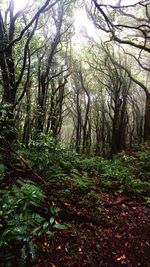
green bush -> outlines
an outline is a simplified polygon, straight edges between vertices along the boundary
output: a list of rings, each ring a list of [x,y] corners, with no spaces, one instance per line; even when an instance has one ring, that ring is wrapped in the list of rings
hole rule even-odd
[[[134,194],[148,194],[150,191],[150,185],[149,181],[144,179],[144,180],[139,179],[139,178],[142,174],[145,178],[149,173],[149,159],[150,153],[148,152],[140,152],[139,154],[134,157],[133,156],[123,155],[119,155],[115,156],[113,160],[109,161],[105,161],[105,163],[103,166],[103,174],[101,180],[101,185],[105,187],[106,188],[113,190],[117,190],[121,192],[125,191]]]
[[[29,181],[25,183],[21,181],[18,181],[17,185],[13,185],[11,189],[7,190],[0,190],[0,211],[1,219],[0,226],[1,230],[0,239],[0,247],[4,248],[8,245],[10,247],[17,243],[18,243],[20,247],[21,257],[28,258],[29,255],[33,261],[35,259],[36,251],[36,245],[32,242],[32,238],[36,236],[40,236],[44,234],[49,235],[51,238],[53,235],[53,228],[61,229],[65,229],[67,227],[61,224],[55,223],[55,213],[59,210],[54,207],[49,208],[45,206],[44,201],[46,197],[40,188],[36,185]],[[27,255],[24,253],[27,252]]]
[[[24,155],[28,160],[29,165],[31,166],[41,173],[45,175],[50,177],[51,174],[56,174],[64,170],[65,171],[69,171],[72,167],[72,165],[76,159],[76,154],[69,150],[65,149],[64,148],[60,143],[56,144],[56,141],[52,138],[50,134],[46,134],[42,133],[39,136],[39,138],[35,140],[31,140],[29,144],[29,148],[27,150],[23,145],[19,145],[19,153]]]
[[[132,156],[124,153],[117,154],[112,160],[105,160],[100,157],[91,157],[83,155],[79,155],[71,151],[66,149],[60,144],[56,144],[53,138],[48,134],[41,134],[38,140],[30,142],[29,149],[24,151],[24,148],[22,148],[23,155],[28,159],[29,163],[32,167],[43,175],[44,175],[48,182],[51,184],[61,183],[67,185],[71,183],[76,187],[85,189],[89,187],[91,188],[92,184],[95,186],[99,178],[99,185],[106,190],[117,190],[121,192],[127,192],[135,191],[135,193],[145,194],[148,190],[148,186],[141,182],[148,182],[150,175],[150,151],[145,151],[139,152]],[[139,182],[137,181],[139,178]]]
[[[105,160],[100,157],[78,157],[78,159],[77,159],[75,164],[77,169],[82,170],[80,171],[85,171],[91,174],[97,174],[102,172],[103,165],[105,164]]]
[[[141,195],[149,194],[150,192],[150,183],[148,182],[142,181],[139,179],[135,179],[130,180],[130,183],[128,183],[128,191],[136,194],[143,194]]]
[[[147,151],[141,152],[139,155],[139,170],[140,178],[143,180],[150,181],[150,152],[148,149]]]

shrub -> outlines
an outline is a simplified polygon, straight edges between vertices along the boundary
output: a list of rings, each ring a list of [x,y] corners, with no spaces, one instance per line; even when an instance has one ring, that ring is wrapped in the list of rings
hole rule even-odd
[[[1,230],[0,239],[0,247],[4,248],[7,246],[11,247],[17,244],[20,248],[21,257],[27,259],[29,256],[31,260],[35,260],[36,251],[37,247],[33,241],[33,237],[38,236],[45,234],[51,237],[53,236],[53,228],[64,229],[65,225],[55,223],[55,213],[59,210],[53,207],[49,208],[44,206],[45,195],[40,188],[36,185],[29,181],[25,183],[21,181],[17,181],[17,185],[13,185],[11,189],[7,190],[1,190],[0,192],[1,198],[0,202],[1,210],[1,219],[0,226]]]

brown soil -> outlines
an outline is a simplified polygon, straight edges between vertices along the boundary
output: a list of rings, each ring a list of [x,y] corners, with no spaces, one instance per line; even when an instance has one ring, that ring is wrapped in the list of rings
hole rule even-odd
[[[36,267],[85,267],[83,266],[92,267],[111,267],[111,266],[146,267],[150,267],[150,209],[140,204],[140,200],[130,200],[118,194],[106,193],[102,193],[101,196],[103,205],[97,206],[91,203],[89,207],[79,205],[77,200],[68,202],[66,204],[66,211],[64,207],[59,218],[62,214],[63,222],[71,223],[71,228],[66,230],[57,230],[55,233],[55,238],[50,239],[46,236],[40,240],[36,241],[43,251],[44,255],[40,254],[37,260]]]

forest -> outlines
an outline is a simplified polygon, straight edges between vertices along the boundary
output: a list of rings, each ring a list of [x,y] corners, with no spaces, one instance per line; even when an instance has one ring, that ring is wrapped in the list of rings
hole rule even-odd
[[[119,266],[134,267],[150,267],[150,99],[150,0],[0,0],[0,189],[0,267],[101,267],[115,267]]]

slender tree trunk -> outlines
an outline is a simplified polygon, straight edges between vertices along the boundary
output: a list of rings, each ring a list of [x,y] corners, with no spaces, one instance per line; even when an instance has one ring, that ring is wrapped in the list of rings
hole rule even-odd
[[[144,133],[144,141],[150,143],[150,93],[147,93],[146,98],[146,103],[145,114],[145,118]]]
[[[115,108],[114,112],[113,125],[112,135],[111,148],[111,155],[113,155],[117,153],[118,152],[119,142],[119,137],[120,139],[119,132],[119,107],[118,103],[115,103]]]
[[[31,129],[31,99],[30,88],[31,84],[30,84],[27,89],[26,93],[27,101],[26,113],[27,113],[26,115],[24,127],[23,136],[23,142],[24,142],[26,147],[28,147],[30,137]]]
[[[82,123],[81,110],[79,98],[79,90],[77,90],[77,120],[76,135],[76,152],[78,153],[80,152],[81,140]]]

